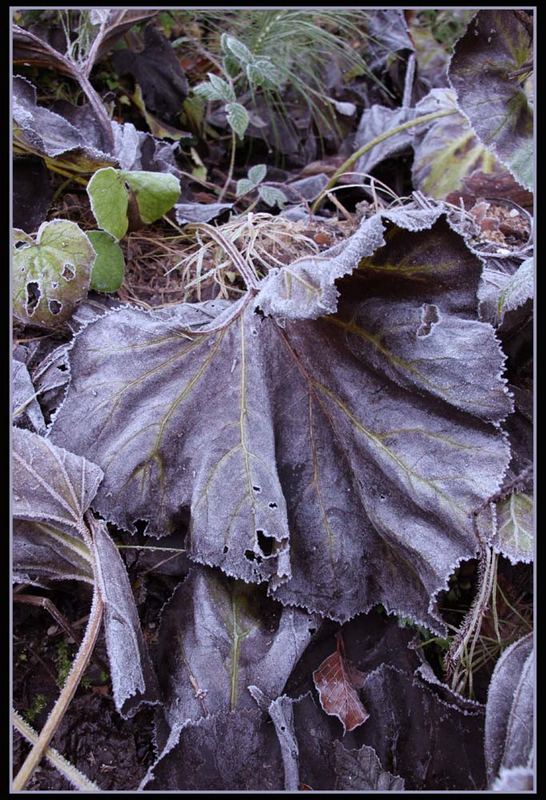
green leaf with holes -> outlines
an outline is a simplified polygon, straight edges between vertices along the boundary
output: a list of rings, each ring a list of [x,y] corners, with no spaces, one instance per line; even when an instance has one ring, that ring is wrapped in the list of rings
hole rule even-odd
[[[89,231],[87,234],[97,255],[91,275],[91,288],[96,291],[103,292],[115,292],[123,283],[125,268],[124,256],[120,246],[106,231]]]
[[[55,220],[41,224],[34,240],[26,234],[16,232],[12,265],[13,271],[13,313],[23,323],[48,327],[56,327],[64,323],[72,314],[76,305],[86,297],[89,289],[91,272],[95,257],[95,252],[88,238],[76,223],[64,220]]]

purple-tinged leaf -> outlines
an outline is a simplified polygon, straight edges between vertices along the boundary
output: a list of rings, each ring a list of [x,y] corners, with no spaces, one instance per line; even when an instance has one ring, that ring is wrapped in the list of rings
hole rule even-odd
[[[93,554],[97,584],[97,588],[104,603],[104,627],[111,674],[114,700],[117,710],[125,717],[130,717],[135,713],[142,702],[158,702],[158,689],[157,680],[151,664],[141,629],[137,610],[128,576],[118,550],[111,539],[103,522],[95,520],[92,524],[93,540]]]
[[[209,204],[192,202],[194,203],[179,203],[175,204],[174,208],[177,224],[184,224],[196,222],[199,223],[208,222],[216,218],[226,211],[232,208],[233,203],[211,203]]]
[[[525,82],[533,72],[532,16],[521,10],[480,10],[469,24],[466,32],[456,44],[449,68],[449,80],[457,95],[458,103],[482,141],[504,163],[519,182],[528,189],[533,189],[534,182],[533,169],[533,109],[526,92]],[[524,22],[521,18],[522,13],[528,19]]]
[[[492,782],[502,768],[527,767],[532,756],[534,737],[534,668],[533,633],[520,639],[505,650],[496,665],[490,682],[486,710],[485,735],[485,756],[487,768],[488,782]]]
[[[251,294],[234,303],[207,307],[189,304],[150,314],[130,308],[120,309],[90,323],[75,338],[71,353],[71,386],[51,430],[52,439],[104,465],[105,478],[94,506],[119,526],[133,531],[135,519],[149,519],[151,535],[165,535],[182,508],[191,512],[188,556],[246,581],[270,581],[269,592],[285,604],[302,606],[342,621],[378,603],[444,632],[430,599],[443,587],[456,562],[474,556],[476,543],[470,512],[498,490],[509,459],[509,449],[497,425],[512,409],[502,377],[503,356],[491,326],[476,320],[476,295],[482,264],[435,212],[408,209],[365,220],[355,235],[319,257],[303,259],[267,277],[255,299]],[[336,279],[353,271],[352,275],[334,286]]]
[[[12,420],[14,424],[31,430],[38,433],[43,433],[45,430],[45,421],[40,407],[36,398],[37,393],[32,382],[29,372],[25,364],[19,361],[12,360]]]
[[[246,687],[255,683],[269,698],[278,696],[311,637],[309,629],[317,626],[318,618],[299,609],[285,608],[266,597],[265,589],[228,579],[212,570],[195,567],[185,581],[177,589],[164,610],[160,629],[158,659],[160,680],[163,684],[166,716],[170,727],[219,712],[255,707]]]
[[[358,750],[347,750],[340,741],[334,741],[335,769],[337,774],[336,789],[342,791],[404,791],[404,778],[392,774],[383,768],[379,759],[373,748],[364,745]]]

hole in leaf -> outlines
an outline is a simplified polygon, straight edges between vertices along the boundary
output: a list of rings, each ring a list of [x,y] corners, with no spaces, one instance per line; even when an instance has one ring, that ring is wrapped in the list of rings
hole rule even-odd
[[[58,364],[58,369],[63,372],[67,371],[68,368],[66,364],[60,364],[59,366]]]
[[[56,281],[52,281],[51,283],[51,287],[54,289],[58,288],[58,283]]]
[[[29,316],[32,316],[36,307],[39,302],[41,294],[38,282],[29,282],[26,287],[27,293],[26,309]]]
[[[252,488],[256,493],[260,493],[261,491],[261,487],[254,485]]]
[[[426,303],[422,305],[421,314],[421,324],[417,331],[417,336],[422,337],[427,336],[431,333],[432,326],[438,323],[440,319],[438,308],[436,305]]]
[[[15,249],[19,251],[29,246],[27,242],[23,241],[19,241],[15,243]],[[22,271],[24,271],[24,267],[23,266]]]
[[[67,281],[69,281],[75,278],[75,271],[73,267],[69,264],[64,264],[63,269],[61,274],[63,278]]]
[[[276,502],[271,502],[267,505],[269,505],[269,508],[273,509],[278,507]]]
[[[50,312],[54,315],[55,315],[59,314],[62,309],[62,303],[55,299],[51,299],[48,301],[48,305]]]
[[[138,519],[133,521],[133,525],[135,526],[137,534],[145,534],[146,531],[149,525],[149,520]]]
[[[223,548],[223,552],[224,554],[228,552],[229,548],[228,546],[224,546]]]
[[[244,554],[245,558],[250,561],[256,561],[257,565],[261,563],[263,559],[260,555],[256,555],[252,550],[248,549],[247,549]]]
[[[316,628],[312,627],[311,627],[307,629],[309,633],[312,637],[316,632]]]
[[[379,497],[381,501],[385,501],[386,499],[386,495],[382,494],[380,494]]]
[[[272,554],[275,542],[275,538],[264,534],[263,530],[258,529],[256,532],[258,545],[265,557],[269,556]]]

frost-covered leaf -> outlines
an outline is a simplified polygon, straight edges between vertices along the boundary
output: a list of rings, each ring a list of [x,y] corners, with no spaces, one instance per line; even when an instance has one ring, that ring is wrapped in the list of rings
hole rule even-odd
[[[27,242],[15,248],[12,261],[13,287],[13,311],[15,316],[24,323],[48,327],[55,327],[65,322],[72,314],[76,305],[87,296],[95,253],[89,239],[76,223],[64,220],[55,220],[41,224],[34,244]]]
[[[502,768],[527,767],[534,741],[534,665],[533,634],[531,633],[516,642],[506,649],[495,666],[489,687],[486,711],[485,736],[485,752],[488,780],[491,783]]]
[[[142,782],[139,789],[154,790],[232,790],[238,792],[249,790],[278,790],[283,788],[283,765],[273,726],[265,723],[264,714],[254,711],[248,711],[220,713],[174,730],[159,757]]]
[[[212,73],[208,73],[209,82],[216,94],[215,99],[219,99],[228,103],[233,102],[236,100],[235,92],[230,84],[222,78]]]
[[[534,299],[534,258],[529,258],[524,261],[499,294],[498,303],[498,312],[501,323],[505,314],[521,306],[528,300]]]
[[[157,701],[158,695],[157,680],[150,661],[140,625],[139,618],[127,572],[118,550],[111,539],[103,522],[96,521],[92,523],[93,537],[93,554],[98,591],[104,603],[104,628],[111,675],[114,700],[117,710],[125,717],[132,716],[143,701],[150,702]]]
[[[527,767],[517,767],[508,769],[503,767],[497,777],[493,782],[490,787],[492,791],[513,792],[531,792],[535,787],[533,770]]]
[[[251,191],[255,188],[255,184],[247,178],[242,178],[237,181],[236,188],[236,196],[240,197],[246,194]]]
[[[258,164],[251,167],[248,171],[248,178],[255,186],[262,182],[266,176],[267,170],[267,166],[264,164]]]
[[[38,433],[42,433],[45,428],[45,421],[40,407],[36,398],[37,394],[26,366],[22,363],[13,359],[12,362],[12,420],[14,424],[22,427],[26,427]]]
[[[87,235],[96,253],[96,258],[91,275],[91,289],[102,292],[115,292],[123,284],[125,265],[123,253],[118,243],[106,231],[88,231]]]
[[[392,769],[405,780],[405,789],[482,789],[485,783],[485,770],[483,753],[479,744],[482,740],[484,720],[483,709],[477,708],[473,713],[469,710],[462,711],[454,705],[441,700],[420,681],[388,665],[383,665],[366,677],[362,690],[362,695],[370,716],[366,723],[354,732],[354,745],[372,747],[383,766]]]
[[[449,196],[462,190],[465,178],[477,169],[486,174],[499,171],[497,160],[479,140],[465,117],[458,110],[457,113],[437,119],[427,126],[420,126],[410,133],[414,150],[414,159],[412,167],[412,175],[414,186],[429,196],[439,199],[445,199]],[[457,106],[454,92],[446,89],[435,89],[417,104],[416,111],[419,115],[450,109],[456,110]]]
[[[504,554],[508,556],[512,562],[519,561],[529,561],[533,559],[534,553],[534,527],[533,498],[528,494],[521,492],[513,492],[506,498],[496,503],[496,530],[491,539],[492,544]]]
[[[94,583],[92,558],[89,550],[80,537],[49,524],[15,519],[13,525],[12,548],[12,578],[15,582],[41,585],[42,580],[77,580],[90,584]]]
[[[259,58],[246,66],[246,75],[250,84],[257,87],[262,86],[273,89],[280,89],[282,82],[282,74],[280,70],[270,59],[263,58]]]
[[[284,192],[278,188],[266,185],[258,186],[258,193],[261,199],[268,205],[272,207],[277,205],[281,210],[288,200]]]
[[[14,427],[12,440],[13,450],[13,514],[15,518],[52,525],[59,525],[78,530],[82,523],[83,516],[95,496],[99,485],[103,477],[103,472],[96,464],[54,445],[49,440],[29,431]]]
[[[354,139],[354,150],[358,149],[382,134],[414,118],[416,114],[414,109],[402,107],[393,109],[379,105],[374,105],[370,108],[365,110],[362,115]],[[402,153],[408,149],[412,142],[411,130],[399,132],[373,147],[358,160],[354,168],[356,172],[369,173],[381,162],[386,159]]]
[[[249,116],[245,107],[239,103],[233,102],[226,104],[225,108],[227,121],[231,128],[239,137],[241,139],[243,138],[249,123]]]
[[[235,37],[224,32],[221,37],[221,46],[224,51],[232,54],[239,62],[243,66],[247,63],[253,61],[253,55],[246,45]]]
[[[321,705],[326,713],[337,717],[342,723],[344,732],[351,731],[364,723],[369,716],[360,699],[357,690],[362,687],[364,675],[349,662],[345,659],[338,639],[338,648],[324,660],[313,674],[313,679],[320,698]]]
[[[177,203],[174,207],[177,224],[184,224],[194,222],[208,222],[217,217],[227,210],[232,209],[233,203]]]
[[[92,177],[87,186],[87,191],[90,201],[92,210],[98,225],[105,231],[118,240],[124,236],[128,229],[128,218],[127,214],[129,201],[122,173],[118,170],[109,167],[97,171]]]
[[[502,377],[503,356],[491,326],[476,320],[476,293],[482,266],[453,231],[433,212],[414,210],[365,219],[355,235],[320,257],[303,259],[267,278],[255,299],[248,295],[233,303],[212,306],[184,305],[149,314],[132,308],[119,309],[90,323],[75,338],[71,353],[71,385],[50,432],[53,440],[103,465],[106,476],[93,507],[121,527],[133,531],[135,520],[150,519],[149,534],[167,534],[181,509],[191,511],[188,556],[246,581],[270,581],[269,591],[283,603],[299,605],[342,621],[379,603],[443,632],[430,601],[460,559],[474,557],[476,542],[470,512],[497,491],[509,459],[509,446],[495,425],[512,410]],[[334,280],[354,269],[354,274],[339,284],[340,302]]]
[[[210,82],[203,82],[193,87],[193,91],[195,95],[204,99],[205,101],[210,102],[223,99],[222,94],[220,94]]]
[[[147,224],[155,221],[172,208],[180,194],[180,181],[173,175],[168,173],[144,171],[124,171],[120,174],[135,195],[138,209],[143,222]]]
[[[336,789],[343,791],[404,791],[404,780],[400,776],[394,775],[383,768],[373,748],[364,745],[358,750],[347,750],[340,741],[334,741],[335,765],[337,776]]]
[[[255,707],[246,687],[254,683],[269,697],[277,697],[310,639],[309,628],[317,625],[316,619],[300,609],[284,608],[267,597],[264,589],[233,580],[207,569],[195,568],[169,601],[162,618],[158,659],[160,680],[164,687],[165,712],[170,726],[219,712]]]
[[[533,43],[530,31],[514,10],[481,10],[474,17],[462,38],[456,43],[449,69],[449,80],[457,94],[459,104],[483,143],[495,153],[526,188],[532,189],[534,184],[533,112],[524,88],[525,78],[533,71]],[[534,20],[529,16],[529,28]]]
[[[37,104],[36,88],[27,80],[19,75],[13,78],[13,102],[12,109],[14,128],[14,149],[15,153],[32,154],[43,157],[61,159],[69,167],[78,172],[89,173],[111,164],[115,164],[115,158],[100,149],[84,135],[77,124],[73,124],[63,116]]]

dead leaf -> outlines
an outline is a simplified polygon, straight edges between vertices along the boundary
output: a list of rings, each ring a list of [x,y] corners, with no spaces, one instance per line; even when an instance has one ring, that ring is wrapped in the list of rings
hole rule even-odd
[[[313,674],[313,679],[318,692],[322,708],[328,714],[338,717],[344,728],[344,732],[351,731],[364,723],[370,716],[362,704],[356,690],[362,687],[365,675],[344,658],[341,635],[337,634],[338,644],[336,651],[323,661],[319,667]]]

